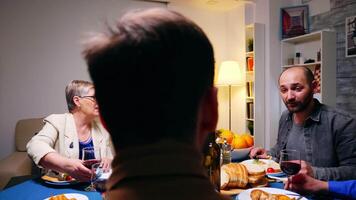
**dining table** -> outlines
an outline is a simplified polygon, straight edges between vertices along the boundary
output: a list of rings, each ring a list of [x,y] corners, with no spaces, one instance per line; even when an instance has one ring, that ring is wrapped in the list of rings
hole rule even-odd
[[[35,200],[33,199],[39,200],[43,200],[55,195],[73,193],[85,195],[89,200],[103,200],[101,193],[97,192],[89,192],[84,189],[91,183],[75,183],[67,185],[53,185],[49,184],[42,180],[39,176],[35,177],[27,176],[27,180],[19,181],[22,183],[11,183],[11,180],[14,180],[23,178],[25,177],[15,177],[11,179],[9,183],[4,190],[0,191],[0,200]]]
[[[284,184],[281,180],[277,180],[273,181],[274,180],[268,179],[270,180],[267,186],[265,187],[279,189],[284,189]],[[240,158],[232,157],[232,158],[231,162],[236,163],[240,163],[244,161],[249,160],[248,154],[247,154],[243,157],[238,157]],[[312,195],[300,195],[299,197],[305,199],[314,199],[316,198]],[[230,195],[233,200],[242,200],[244,199],[239,199],[239,194],[232,194]],[[297,200],[298,198],[298,197],[296,198]],[[291,192],[292,194],[292,191]]]
[[[281,182],[271,182],[273,183],[269,183],[268,187],[273,188],[282,189],[284,188],[284,184]],[[242,200],[244,199],[239,199],[238,194],[234,195],[231,195],[232,199],[235,200]]]

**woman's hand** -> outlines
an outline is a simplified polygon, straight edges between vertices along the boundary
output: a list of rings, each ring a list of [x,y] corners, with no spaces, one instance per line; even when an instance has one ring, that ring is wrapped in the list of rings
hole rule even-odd
[[[111,169],[111,165],[112,159],[108,158],[102,158],[101,164],[102,164],[104,172],[107,172]]]
[[[80,181],[84,181],[86,182],[90,181],[91,176],[92,174],[91,170],[84,166],[82,161],[78,159],[72,159],[64,157],[59,154],[55,152],[51,152],[47,154],[40,160],[40,165],[44,167],[45,168],[54,170],[59,172],[63,172],[68,174],[74,178]]]
[[[92,174],[91,170],[84,166],[82,161],[77,159],[68,159],[67,163],[65,164],[64,169],[63,171],[67,173],[74,178],[80,181],[87,182],[89,182],[91,178]]]

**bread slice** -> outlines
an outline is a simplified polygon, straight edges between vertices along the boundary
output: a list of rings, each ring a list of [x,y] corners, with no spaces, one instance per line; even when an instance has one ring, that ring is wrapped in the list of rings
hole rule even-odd
[[[263,174],[261,175],[249,175],[248,178],[248,182],[251,183],[256,183],[265,178],[265,175]]]
[[[53,182],[57,182],[60,180],[56,177],[52,177],[47,175],[45,175],[41,177],[42,179],[48,181]]]
[[[254,181],[253,181],[249,182],[250,187],[253,188],[260,187],[264,187],[268,186],[268,179],[265,177],[261,177],[259,178]],[[250,181],[250,179],[248,180]]]
[[[242,162],[247,168],[250,174],[254,174],[254,171],[261,171],[261,168],[263,168],[266,172],[268,168],[272,168],[274,169],[274,173],[278,173],[282,171],[281,170],[279,164],[273,160],[259,159],[257,160],[249,160]]]
[[[251,163],[243,163],[243,164],[247,169],[249,175],[263,175],[264,177],[265,173],[265,170],[263,166],[257,164]]]
[[[221,168],[221,189],[238,188],[244,188],[247,186],[248,182],[248,173],[246,168],[244,165],[237,163],[228,163],[230,164],[223,165]]]

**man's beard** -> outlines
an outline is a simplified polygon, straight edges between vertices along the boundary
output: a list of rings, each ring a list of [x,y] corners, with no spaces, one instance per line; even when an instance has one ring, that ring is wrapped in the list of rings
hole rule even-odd
[[[294,101],[296,100],[284,102],[286,107],[289,111],[289,112],[296,113],[301,112],[307,109],[308,105],[313,101],[313,94],[312,92],[302,101]]]

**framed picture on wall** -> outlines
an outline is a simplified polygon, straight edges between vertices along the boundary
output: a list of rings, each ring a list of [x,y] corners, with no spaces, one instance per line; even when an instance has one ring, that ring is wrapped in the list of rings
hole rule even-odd
[[[356,14],[355,16],[347,17],[345,23],[345,34],[346,32],[345,41],[345,47],[346,57],[352,57],[356,56]]]
[[[309,10],[308,5],[303,5],[299,6],[295,6],[291,7],[281,8],[281,33],[282,39],[293,37],[309,33]]]

